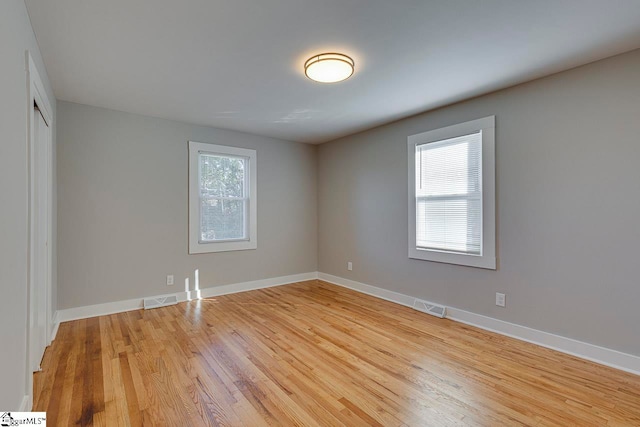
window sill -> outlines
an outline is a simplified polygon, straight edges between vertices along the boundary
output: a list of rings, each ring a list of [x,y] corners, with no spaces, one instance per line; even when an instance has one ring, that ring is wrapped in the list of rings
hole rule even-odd
[[[470,255],[453,253],[410,248],[408,256],[412,259],[444,263],[465,266],[495,270],[497,269],[496,257]]]

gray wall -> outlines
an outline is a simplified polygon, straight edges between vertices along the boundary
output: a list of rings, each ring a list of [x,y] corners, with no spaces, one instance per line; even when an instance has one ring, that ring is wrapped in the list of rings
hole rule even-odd
[[[1,0],[0,5],[0,219],[0,294],[2,298],[2,308],[0,312],[0,342],[4,343],[5,349],[0,352],[0,376],[4,385],[0,389],[0,408],[17,411],[25,394],[26,377],[27,292],[28,186],[27,155],[27,81],[25,69],[25,50],[30,51],[51,102],[55,101],[30,23],[24,2],[20,0]]]
[[[193,284],[194,271],[199,268],[201,288],[308,272],[317,271],[317,212],[316,147],[308,145],[218,129],[203,127],[65,102],[58,102],[58,280],[59,286],[58,309],[68,308],[183,291],[185,277]],[[258,175],[258,250],[192,255],[188,255],[188,140],[257,149]],[[165,285],[167,274],[174,274],[176,284],[171,287]]]
[[[640,356],[640,288],[638,275],[640,196],[640,56],[639,50],[404,120],[319,146],[319,271],[411,295],[469,311],[630,353]],[[407,136],[423,131],[496,114],[497,180],[497,234],[499,269],[494,271],[407,259]],[[496,291],[507,293],[507,308],[499,308],[494,305]],[[354,264],[353,272],[347,271],[346,264],[350,259]]]

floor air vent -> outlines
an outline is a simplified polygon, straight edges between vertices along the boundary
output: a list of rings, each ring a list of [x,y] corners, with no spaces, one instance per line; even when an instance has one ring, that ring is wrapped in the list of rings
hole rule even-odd
[[[444,318],[446,313],[446,307],[444,306],[433,303],[423,300],[415,299],[413,307],[415,309],[440,318]]]
[[[144,300],[144,309],[150,309],[177,304],[178,300],[176,295],[171,295],[169,296],[158,297],[146,298]]]

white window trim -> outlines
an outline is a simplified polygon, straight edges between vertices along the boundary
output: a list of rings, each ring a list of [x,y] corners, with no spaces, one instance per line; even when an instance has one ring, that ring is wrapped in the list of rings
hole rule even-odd
[[[189,253],[193,254],[232,251],[248,250],[257,249],[257,155],[256,150],[189,141]],[[247,229],[248,239],[213,242],[201,242],[199,236],[200,232],[199,169],[199,153],[245,157],[249,159],[249,174],[248,231]]]
[[[495,115],[430,131],[408,137],[408,187],[409,191],[408,204],[408,258],[490,269],[496,270],[495,175]],[[475,255],[416,248],[416,224],[415,159],[416,146],[470,134],[482,130],[482,179],[483,185],[482,222],[482,255]]]

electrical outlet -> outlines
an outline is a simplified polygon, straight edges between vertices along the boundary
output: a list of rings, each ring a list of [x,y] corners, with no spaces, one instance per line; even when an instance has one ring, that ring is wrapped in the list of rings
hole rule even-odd
[[[350,272],[351,271],[353,270],[353,266],[351,261],[350,260],[347,264],[347,268]]]
[[[496,301],[495,303],[497,306],[504,307],[506,306],[506,296],[504,293],[500,293],[496,292]]]
[[[172,275],[167,275],[166,278],[166,285],[169,286],[174,285],[174,276]]]

